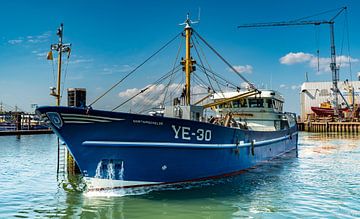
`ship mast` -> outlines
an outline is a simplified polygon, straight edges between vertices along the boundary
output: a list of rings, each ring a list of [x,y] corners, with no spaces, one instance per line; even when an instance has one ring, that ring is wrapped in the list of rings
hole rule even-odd
[[[189,14],[187,14],[187,18],[183,24],[184,25],[185,25],[184,31],[185,30],[185,39],[186,46],[185,44],[186,49],[185,60],[182,60],[181,64],[184,65],[185,75],[186,76],[185,83],[185,105],[190,105],[191,103],[190,91],[191,85],[191,71],[192,73],[195,69],[195,68],[194,64],[197,63],[192,59],[191,54],[191,41],[192,29],[191,24],[198,23],[198,21],[191,21],[189,17]]]
[[[59,36],[59,39],[57,44],[52,44],[50,48],[50,52],[48,54],[47,59],[49,60],[53,60],[52,50],[53,52],[53,50],[58,52],[58,63],[57,82],[57,88],[51,88],[51,93],[49,94],[55,97],[56,97],[56,105],[60,107],[61,97],[61,87],[62,59],[62,54],[66,51],[69,55],[71,50],[71,48],[70,50],[71,44],[63,44],[63,25],[61,22],[61,24],[57,31],[57,35]]]

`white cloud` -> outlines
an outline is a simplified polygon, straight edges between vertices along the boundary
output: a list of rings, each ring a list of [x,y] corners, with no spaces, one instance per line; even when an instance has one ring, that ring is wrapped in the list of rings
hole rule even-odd
[[[144,89],[149,86],[151,86],[151,87],[131,100],[131,105],[133,106],[139,104],[144,105],[149,107],[154,106],[159,106],[162,102],[164,98],[165,93],[164,95],[165,86],[164,84],[154,85],[149,84],[151,85],[148,85],[143,88],[131,88],[121,92],[117,95],[124,100],[126,100],[132,97],[140,92]],[[173,90],[177,88],[178,86],[179,85],[174,83],[169,86],[169,90]],[[155,100],[149,97],[149,93],[153,94],[151,95],[157,97]],[[176,95],[180,94],[180,90],[178,90]]]
[[[27,37],[27,42],[31,43],[35,43],[48,42],[50,35],[51,37],[51,33],[52,32],[48,31],[46,32],[45,32],[39,35],[33,36],[27,36],[26,39]]]
[[[253,67],[250,65],[243,65],[245,66],[239,65],[234,65],[236,66],[231,66],[239,73],[252,73],[253,71]],[[228,68],[229,71],[234,72],[231,68]]]
[[[35,50],[30,53],[32,53],[39,57],[44,57],[45,58],[47,54],[47,52],[41,52],[37,50]]]
[[[38,60],[45,60],[47,56],[48,52],[44,51],[43,51],[34,50],[30,52],[35,55],[36,55]]]
[[[8,40],[8,43],[13,45],[22,43],[24,41],[21,39],[15,39],[13,40]]]
[[[33,36],[19,37],[16,39],[8,40],[8,43],[13,45],[23,43],[37,43],[48,42],[49,40],[50,35],[51,37],[51,33],[52,32],[48,31],[43,33],[42,34]]]
[[[291,65],[297,63],[302,63],[310,61],[313,57],[313,55],[312,54],[300,52],[296,53],[291,52],[286,55],[280,58],[280,63],[282,64]]]
[[[71,61],[68,63],[75,64],[84,63],[88,63],[93,62],[93,59],[76,59]]]
[[[37,56],[46,58],[46,57],[48,53],[46,52],[41,52],[36,54]]]
[[[250,86],[247,82],[243,82],[240,84],[240,88],[245,88],[246,89],[250,87]]]
[[[301,87],[301,85],[292,85],[291,88],[293,90],[299,90]]]
[[[290,89],[293,90],[297,90],[301,88],[301,85],[292,85],[280,84],[279,87],[281,89],[285,89],[286,90]]]
[[[283,64],[287,65],[291,65],[299,63],[305,63],[310,67],[317,71],[319,71],[319,74],[326,72],[330,72],[331,71],[330,66],[331,59],[330,58],[318,57],[312,54],[308,53],[300,52],[296,53],[290,52],[284,56],[279,59],[280,63]],[[340,65],[340,67],[345,67],[349,66],[349,61],[352,62],[357,62],[360,60],[358,59],[347,56],[341,55],[343,56],[338,56],[336,57],[337,65]]]

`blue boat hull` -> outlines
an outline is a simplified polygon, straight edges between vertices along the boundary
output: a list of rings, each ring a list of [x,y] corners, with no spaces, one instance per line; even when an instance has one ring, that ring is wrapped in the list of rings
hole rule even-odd
[[[171,118],[112,112],[65,107],[39,107],[36,112],[41,116],[48,119],[48,123],[57,135],[64,141],[83,174],[87,178],[104,179],[127,183],[118,185],[125,187],[170,183],[198,180],[234,174],[280,155],[297,147],[298,136],[296,126],[279,131],[254,131],[231,128],[201,122]]]

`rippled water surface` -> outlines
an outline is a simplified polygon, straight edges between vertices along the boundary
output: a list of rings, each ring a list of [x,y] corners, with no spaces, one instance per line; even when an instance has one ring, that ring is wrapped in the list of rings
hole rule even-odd
[[[300,133],[298,158],[294,152],[266,163],[239,176],[213,181],[175,186],[159,187],[150,189],[120,190],[96,193],[82,192],[83,185],[78,177],[71,177],[70,182],[64,182],[62,178],[57,178],[56,171],[56,158],[57,154],[56,139],[55,135],[20,136],[0,137],[0,218],[44,218],[48,217],[79,218],[239,218],[245,217],[254,218],[360,218],[360,135],[347,135]]]

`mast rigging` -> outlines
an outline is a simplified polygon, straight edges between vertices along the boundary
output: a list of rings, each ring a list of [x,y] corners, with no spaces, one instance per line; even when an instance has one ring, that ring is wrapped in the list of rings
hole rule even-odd
[[[61,83],[62,63],[62,54],[64,53],[68,53],[68,57],[69,57],[71,50],[71,44],[64,44],[63,41],[63,23],[61,23],[60,26],[57,31],[57,35],[59,36],[59,39],[57,44],[51,44],[49,54],[48,52],[47,59],[49,60],[53,60],[52,50],[53,52],[53,50],[58,52],[58,65],[57,84],[57,88],[52,88],[51,91],[50,95],[56,97],[56,105],[60,107],[61,97]]]

